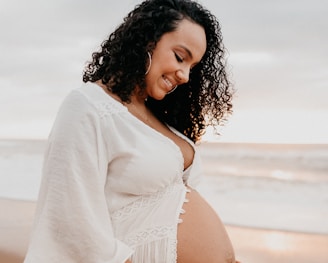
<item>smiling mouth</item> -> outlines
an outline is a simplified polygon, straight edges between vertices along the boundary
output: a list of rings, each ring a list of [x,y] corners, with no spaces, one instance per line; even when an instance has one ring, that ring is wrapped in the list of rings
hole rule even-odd
[[[175,87],[175,84],[174,84],[168,79],[164,76],[163,75],[163,79],[169,89],[171,89]]]

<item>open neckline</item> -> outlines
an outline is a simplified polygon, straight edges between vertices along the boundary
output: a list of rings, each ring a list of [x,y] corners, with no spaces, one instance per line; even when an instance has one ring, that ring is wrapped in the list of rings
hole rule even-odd
[[[127,107],[105,91],[103,88],[96,83],[91,83],[93,84],[98,88],[99,88],[102,93],[105,94],[111,103],[114,103],[119,107],[125,112],[126,112],[140,125],[147,128],[155,134],[169,142],[177,151],[179,154],[180,158],[181,170],[183,174],[187,172],[192,166],[194,162],[195,158],[196,151],[194,143],[186,136],[178,131],[178,130],[171,126],[166,123],[164,123],[169,129],[172,132],[177,136],[184,140],[185,141],[192,147],[193,151],[193,156],[191,164],[188,167],[184,168],[184,162],[185,162],[183,154],[181,148],[170,138],[152,127],[148,125],[133,114],[131,113]]]

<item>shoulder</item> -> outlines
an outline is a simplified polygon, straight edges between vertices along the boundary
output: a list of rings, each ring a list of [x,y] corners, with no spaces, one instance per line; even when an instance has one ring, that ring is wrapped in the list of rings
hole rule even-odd
[[[103,91],[103,89],[97,85],[93,83],[87,82],[89,83],[83,83],[80,87],[76,89],[71,91],[65,99],[62,105],[71,108],[75,108],[82,112],[92,112],[96,114],[101,118],[104,118],[116,114],[122,113],[127,111],[126,107],[125,107],[117,101]]]

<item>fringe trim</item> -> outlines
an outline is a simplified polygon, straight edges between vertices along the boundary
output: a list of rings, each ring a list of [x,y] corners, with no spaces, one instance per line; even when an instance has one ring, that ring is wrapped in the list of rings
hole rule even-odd
[[[176,263],[176,250],[177,244],[176,240],[167,238],[158,240],[141,245],[135,248],[135,252],[133,254],[130,259],[132,263]]]

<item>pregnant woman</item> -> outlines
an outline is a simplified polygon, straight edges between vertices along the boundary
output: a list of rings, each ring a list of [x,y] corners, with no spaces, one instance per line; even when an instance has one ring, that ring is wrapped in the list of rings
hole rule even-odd
[[[232,246],[224,227],[218,216],[196,190],[202,171],[195,143],[200,140],[207,126],[220,124],[231,112],[232,90],[226,76],[223,44],[219,24],[212,14],[198,3],[187,0],[148,0],[143,2],[127,15],[122,24],[103,42],[99,51],[94,53],[84,72],[82,86],[70,92],[60,109],[48,140],[35,222],[25,263],[57,262],[76,263],[236,263]]]

